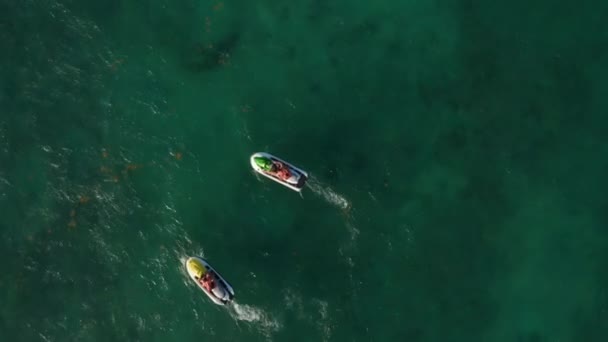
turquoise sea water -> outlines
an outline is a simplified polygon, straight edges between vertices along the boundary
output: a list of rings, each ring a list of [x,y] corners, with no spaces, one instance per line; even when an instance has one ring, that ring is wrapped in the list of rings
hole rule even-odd
[[[608,243],[607,222],[608,126],[607,109],[608,5],[603,2],[510,1],[501,3],[461,1],[152,1],[0,0],[0,321],[0,341],[382,341],[605,341],[608,337]],[[269,151],[307,170],[313,177],[301,195],[252,174],[247,157],[257,151]],[[191,254],[205,257],[236,289],[236,302],[226,309],[215,305],[189,281],[182,264]]]

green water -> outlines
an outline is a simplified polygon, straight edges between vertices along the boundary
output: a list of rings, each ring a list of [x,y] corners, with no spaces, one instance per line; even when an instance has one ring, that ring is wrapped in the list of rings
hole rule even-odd
[[[608,5],[604,2],[513,1],[504,3],[459,1],[152,1],[0,0],[0,303],[0,341],[390,341],[605,341],[608,337],[608,241],[607,224],[608,124],[607,113]],[[313,176],[302,196],[251,172],[248,157],[256,151],[269,151],[307,170]],[[213,304],[187,277],[182,263],[191,255],[204,256],[236,289],[236,302],[227,309]]]

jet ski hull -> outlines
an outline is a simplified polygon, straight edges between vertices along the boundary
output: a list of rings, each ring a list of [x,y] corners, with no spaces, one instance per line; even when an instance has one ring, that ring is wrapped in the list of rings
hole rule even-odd
[[[201,290],[215,303],[219,305],[225,305],[232,301],[235,295],[234,291],[228,282],[214,269],[203,259],[198,257],[197,257],[190,257],[186,262],[186,269],[190,277]],[[204,270],[202,274],[210,272],[215,276],[216,282],[216,287],[220,286],[223,293],[221,298],[204,288],[197,279],[202,270]]]
[[[308,173],[292,164],[281,159],[268,153],[263,152],[259,152],[254,154],[250,157],[250,162],[253,169],[258,173],[295,191],[300,192],[303,188],[308,178]],[[292,182],[285,181],[265,171],[259,166],[256,164],[255,159],[257,157],[262,157],[267,158],[273,161],[278,161],[282,163],[288,167],[293,175],[297,175],[297,178],[293,179],[296,176],[292,176]]]

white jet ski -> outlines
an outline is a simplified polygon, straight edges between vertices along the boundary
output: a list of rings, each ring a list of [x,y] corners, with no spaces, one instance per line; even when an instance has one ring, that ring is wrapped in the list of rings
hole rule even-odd
[[[190,257],[186,262],[186,270],[191,278],[207,295],[213,302],[219,305],[225,305],[232,301],[234,297],[234,291],[232,288],[204,259],[196,257]],[[206,277],[211,277],[213,285],[210,291],[203,286],[202,279]]]
[[[308,177],[307,172],[279,158],[264,152],[259,152],[254,154],[250,158],[250,162],[252,167],[256,172],[281,184],[295,191],[300,192],[303,188]],[[281,177],[281,173],[283,173],[283,177]]]

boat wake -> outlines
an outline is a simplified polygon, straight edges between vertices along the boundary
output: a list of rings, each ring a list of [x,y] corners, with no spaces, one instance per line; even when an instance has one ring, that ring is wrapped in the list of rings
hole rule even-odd
[[[328,186],[325,185],[312,176],[308,180],[306,184],[310,188],[312,192],[326,200],[329,203],[341,209],[346,211],[350,210],[351,206],[350,202],[343,196],[337,193]]]
[[[261,309],[250,305],[240,304],[235,301],[233,301],[231,305],[228,306],[228,311],[233,318],[238,321],[243,321],[258,324],[261,329],[267,333],[278,331],[280,329],[280,325],[278,321],[270,316],[270,315]]]

